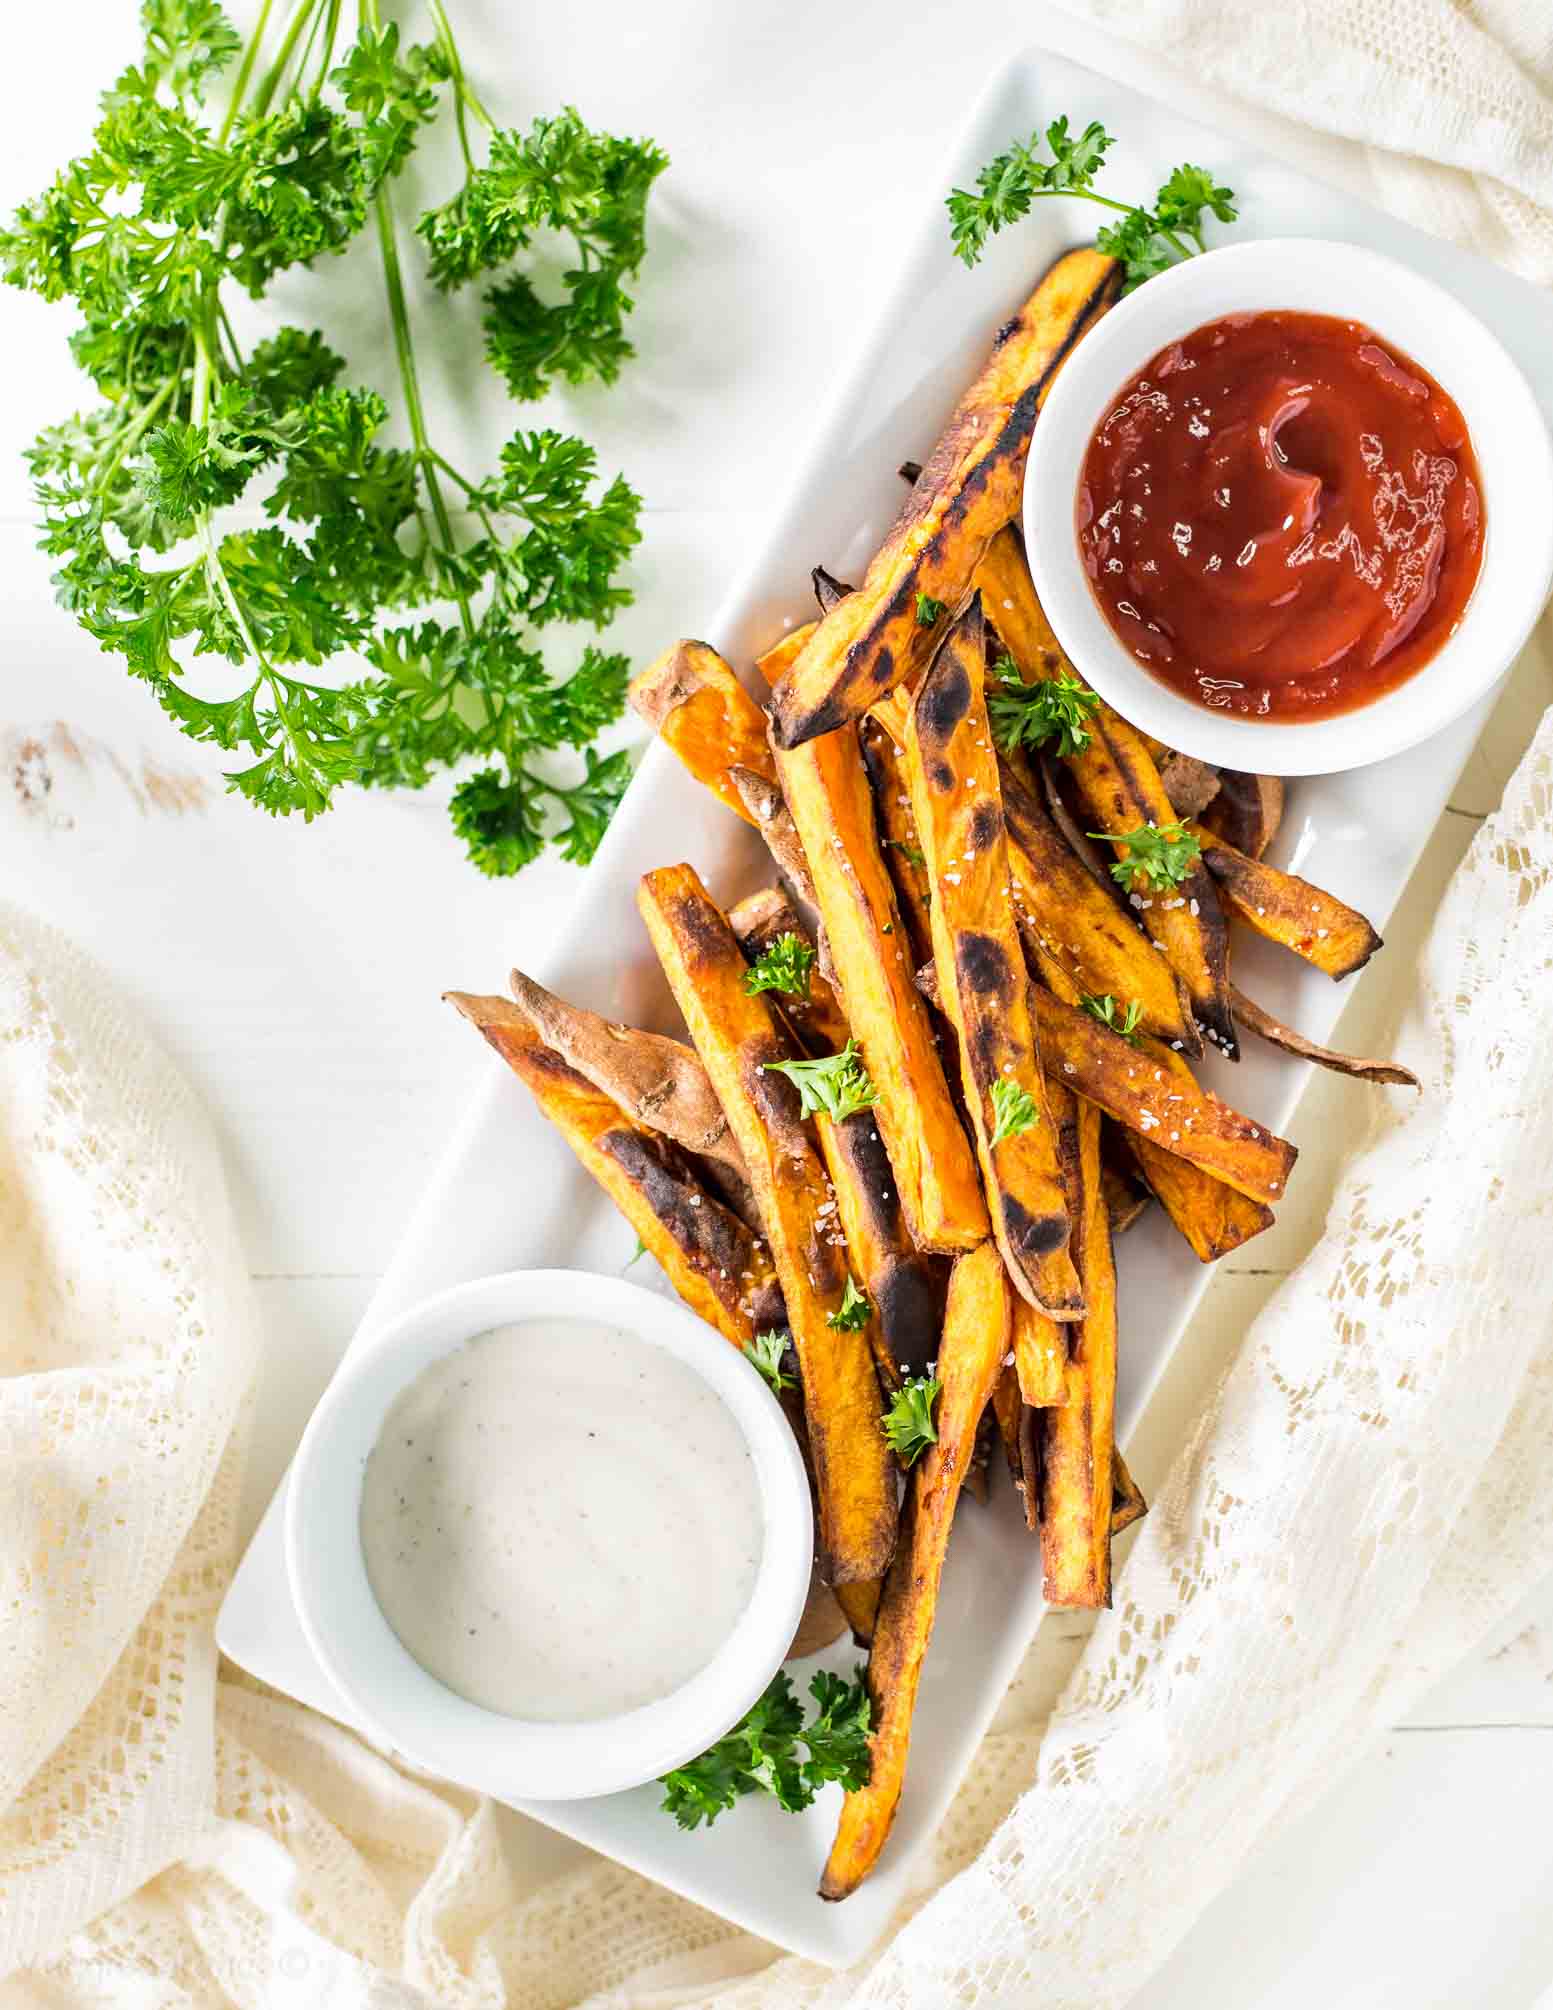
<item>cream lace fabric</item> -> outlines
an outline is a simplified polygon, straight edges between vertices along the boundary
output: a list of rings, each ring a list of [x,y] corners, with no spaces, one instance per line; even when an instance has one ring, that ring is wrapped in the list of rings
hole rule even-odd
[[[1322,1244],[1260,1318],[1138,1536],[1117,1593],[1049,1727],[1022,1729],[1018,1687],[982,1751],[891,1943],[859,1972],[838,1976],[787,1958],[608,1863],[526,1889],[510,1868],[490,1804],[405,1775],[337,1727],[236,1677],[217,1682],[210,1624],[233,1561],[233,1499],[256,1331],[211,1137],[188,1096],[81,955],[26,916],[0,905],[0,1978],[0,2010],[278,2010],[565,2010],[599,2010],[1007,2007],[1088,2010],[1123,2004],[1263,1837],[1319,1794],[1546,1570],[1553,1522],[1553,1182],[1545,1139],[1553,1097],[1553,714],[1454,881],[1423,957],[1396,1050],[1426,1081],[1422,1100],[1395,1096],[1341,1185]],[[1389,199],[1543,279],[1553,278],[1553,17],[1539,0],[1327,0],[1316,10],[1202,0],[1081,0],[1247,98],[1435,160],[1375,157]]]

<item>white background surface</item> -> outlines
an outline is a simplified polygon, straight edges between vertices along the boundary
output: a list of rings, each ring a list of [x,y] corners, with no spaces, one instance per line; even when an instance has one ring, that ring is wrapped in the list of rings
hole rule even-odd
[[[247,1497],[258,1514],[484,1056],[436,998],[447,984],[493,989],[509,962],[534,957],[576,884],[570,867],[538,865],[516,883],[484,883],[462,862],[433,797],[355,799],[315,826],[275,825],[220,792],[217,761],[187,743],[52,606],[16,452],[35,427],[85,399],[65,349],[66,311],[3,295],[7,396],[0,403],[0,877],[109,965],[206,1099],[220,1131],[269,1334]],[[1011,0],[987,0],[970,35],[950,32],[942,9],[664,0],[651,7],[587,0],[544,11],[477,0],[456,9],[465,54],[498,118],[517,123],[572,99],[593,123],[653,134],[670,152],[635,329],[643,359],[612,394],[556,404],[649,499],[637,607],[613,633],[636,656],[705,625],[839,369],[902,232],[940,192],[935,163],[986,76],[1037,24]],[[1151,2010],[1530,2006],[1553,1975],[1553,1859],[1544,1812],[1553,1793],[1553,1586],[1548,1588],[1218,1904],[1141,2001]],[[0,205],[34,191],[86,134],[96,91],[134,51],[131,0],[75,0],[8,23],[12,87],[0,147]],[[1362,1121],[1363,1089],[1319,1083],[1293,1129],[1306,1152],[1301,1191],[1276,1229],[1219,1278],[1131,1458],[1147,1490],[1243,1324],[1317,1230],[1338,1154]],[[1431,846],[1384,958],[1348,1015],[1353,1039],[1377,1025],[1440,888],[1552,692],[1544,656],[1512,685]],[[347,328],[353,373],[392,391],[372,263],[347,260],[289,286],[286,316]],[[472,408],[463,358],[426,354],[432,406],[465,458],[476,462],[513,423],[492,399]],[[1266,142],[1363,186],[1359,162],[1269,119]],[[1048,1628],[1039,1677],[1053,1694],[1083,1632],[1068,1620]]]

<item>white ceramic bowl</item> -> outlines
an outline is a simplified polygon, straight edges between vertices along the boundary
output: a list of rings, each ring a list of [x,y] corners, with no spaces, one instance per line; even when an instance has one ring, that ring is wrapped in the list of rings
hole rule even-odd
[[[505,1273],[456,1286],[414,1306],[367,1343],[337,1374],[309,1422],[290,1475],[285,1522],[287,1560],[297,1609],[309,1644],[356,1721],[423,1769],[505,1799],[576,1800],[616,1792],[655,1778],[715,1743],[757,1699],[783,1660],[798,1624],[810,1580],[813,1534],[808,1480],[791,1427],[758,1372],[725,1338],[685,1308],[620,1279],[553,1270]],[[742,1432],[754,1466],[765,1529],[755,1586],[742,1616],[711,1662],[672,1695],[627,1713],[583,1722],[530,1723],[482,1708],[447,1688],[414,1660],[385,1619],[371,1589],[358,1532],[364,1467],[394,1398],[430,1364],[472,1337],[504,1323],[543,1317],[594,1319],[623,1327],[694,1371],[726,1404]]]
[[[1034,583],[1051,625],[1079,672],[1130,722],[1183,752],[1217,764],[1286,775],[1338,772],[1382,759],[1435,734],[1482,698],[1510,667],[1553,587],[1553,452],[1543,415],[1523,376],[1495,337],[1457,299],[1396,261],[1349,243],[1306,239],[1261,239],[1190,258],[1126,297],[1077,345],[1052,386],[1033,436],[1024,495],[1024,527]],[[1240,718],[1211,711],[1178,695],[1136,661],[1111,630],[1095,601],[1079,555],[1073,514],[1082,465],[1092,433],[1123,386],[1165,345],[1228,313],[1282,309],[1326,314],[1362,322],[1425,368],[1457,402],[1469,428],[1481,475],[1486,534],[1481,574],[1455,633],[1413,677],[1373,702],[1332,718],[1293,724]]]

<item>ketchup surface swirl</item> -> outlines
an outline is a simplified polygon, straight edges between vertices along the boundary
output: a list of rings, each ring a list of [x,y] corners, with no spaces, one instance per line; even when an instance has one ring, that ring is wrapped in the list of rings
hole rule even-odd
[[[1129,652],[1169,688],[1212,709],[1283,721],[1327,717],[1366,703],[1403,682],[1433,656],[1456,627],[1479,575],[1484,533],[1478,471],[1464,420],[1456,404],[1428,374],[1361,324],[1321,315],[1279,311],[1229,316],[1206,325],[1160,352],[1125,386],[1090,439],[1076,501],[1077,544],[1098,605]]]

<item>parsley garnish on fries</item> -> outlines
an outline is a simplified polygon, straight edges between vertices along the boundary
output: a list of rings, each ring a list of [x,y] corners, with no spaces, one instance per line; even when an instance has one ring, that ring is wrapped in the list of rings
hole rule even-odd
[[[797,1386],[795,1378],[787,1373],[785,1365],[790,1345],[790,1334],[784,1329],[773,1329],[757,1334],[744,1344],[741,1351],[768,1383],[774,1393]]]
[[[815,950],[798,935],[790,932],[777,937],[751,966],[744,979],[746,992],[753,994],[773,990],[801,997],[808,996],[810,974],[815,961]]]
[[[872,1725],[872,1707],[861,1666],[850,1680],[822,1669],[810,1681],[809,1692],[819,1709],[809,1724],[787,1673],[781,1670],[742,1721],[699,1757],[661,1777],[665,1795],[661,1805],[684,1830],[712,1823],[745,1794],[767,1792],[787,1811],[801,1811],[811,1805],[820,1787],[833,1780],[851,1792],[867,1784],[870,1773],[869,1735]]]
[[[1004,1078],[993,1082],[990,1094],[995,1123],[989,1142],[993,1148],[1006,1139],[1017,1137],[1033,1128],[1039,1121],[1039,1110],[1035,1101],[1026,1090],[1013,1080]]]
[[[938,1376],[922,1375],[908,1380],[901,1385],[883,1419],[883,1428],[890,1446],[905,1466],[910,1467],[928,1446],[938,1441],[933,1408],[942,1387]]]
[[[844,1332],[861,1331],[866,1325],[872,1309],[867,1294],[859,1290],[849,1274],[841,1305],[827,1317],[827,1325],[835,1330]]]
[[[1002,655],[993,667],[996,681],[988,685],[987,702],[994,737],[1005,753],[1037,749],[1056,737],[1058,754],[1065,757],[1085,751],[1090,742],[1089,719],[1099,706],[1099,697],[1079,680],[1064,673],[1054,678],[1025,683],[1011,656]]]
[[[1160,892],[1181,885],[1198,859],[1201,848],[1199,839],[1178,822],[1166,825],[1145,824],[1125,833],[1087,832],[1087,836],[1125,846],[1127,854],[1110,867],[1111,876],[1128,891],[1136,892],[1146,887]]]
[[[1118,1002],[1112,994],[1083,994],[1079,1001],[1083,1010],[1132,1045],[1137,1045],[1136,1031],[1143,1009],[1138,999],[1129,1000],[1124,1011],[1119,1011]]]
[[[799,1090],[801,1116],[826,1115],[837,1123],[877,1102],[877,1092],[861,1061],[855,1039],[849,1039],[843,1051],[824,1058],[763,1064],[763,1071],[785,1074]]]
[[[1033,200],[1064,195],[1089,200],[1117,213],[1121,221],[1104,224],[1096,234],[1097,248],[1122,262],[1128,290],[1206,248],[1202,227],[1208,214],[1225,223],[1236,219],[1233,190],[1219,185],[1208,171],[1187,163],[1175,168],[1156,192],[1152,208],[1127,204],[1100,193],[1093,185],[1114,138],[1099,121],[1092,121],[1075,137],[1065,115],[1048,125],[1044,137],[1038,133],[1009,147],[980,170],[974,192],[955,188],[947,198],[955,253],[968,267],[977,264],[990,237],[1028,214]]]

